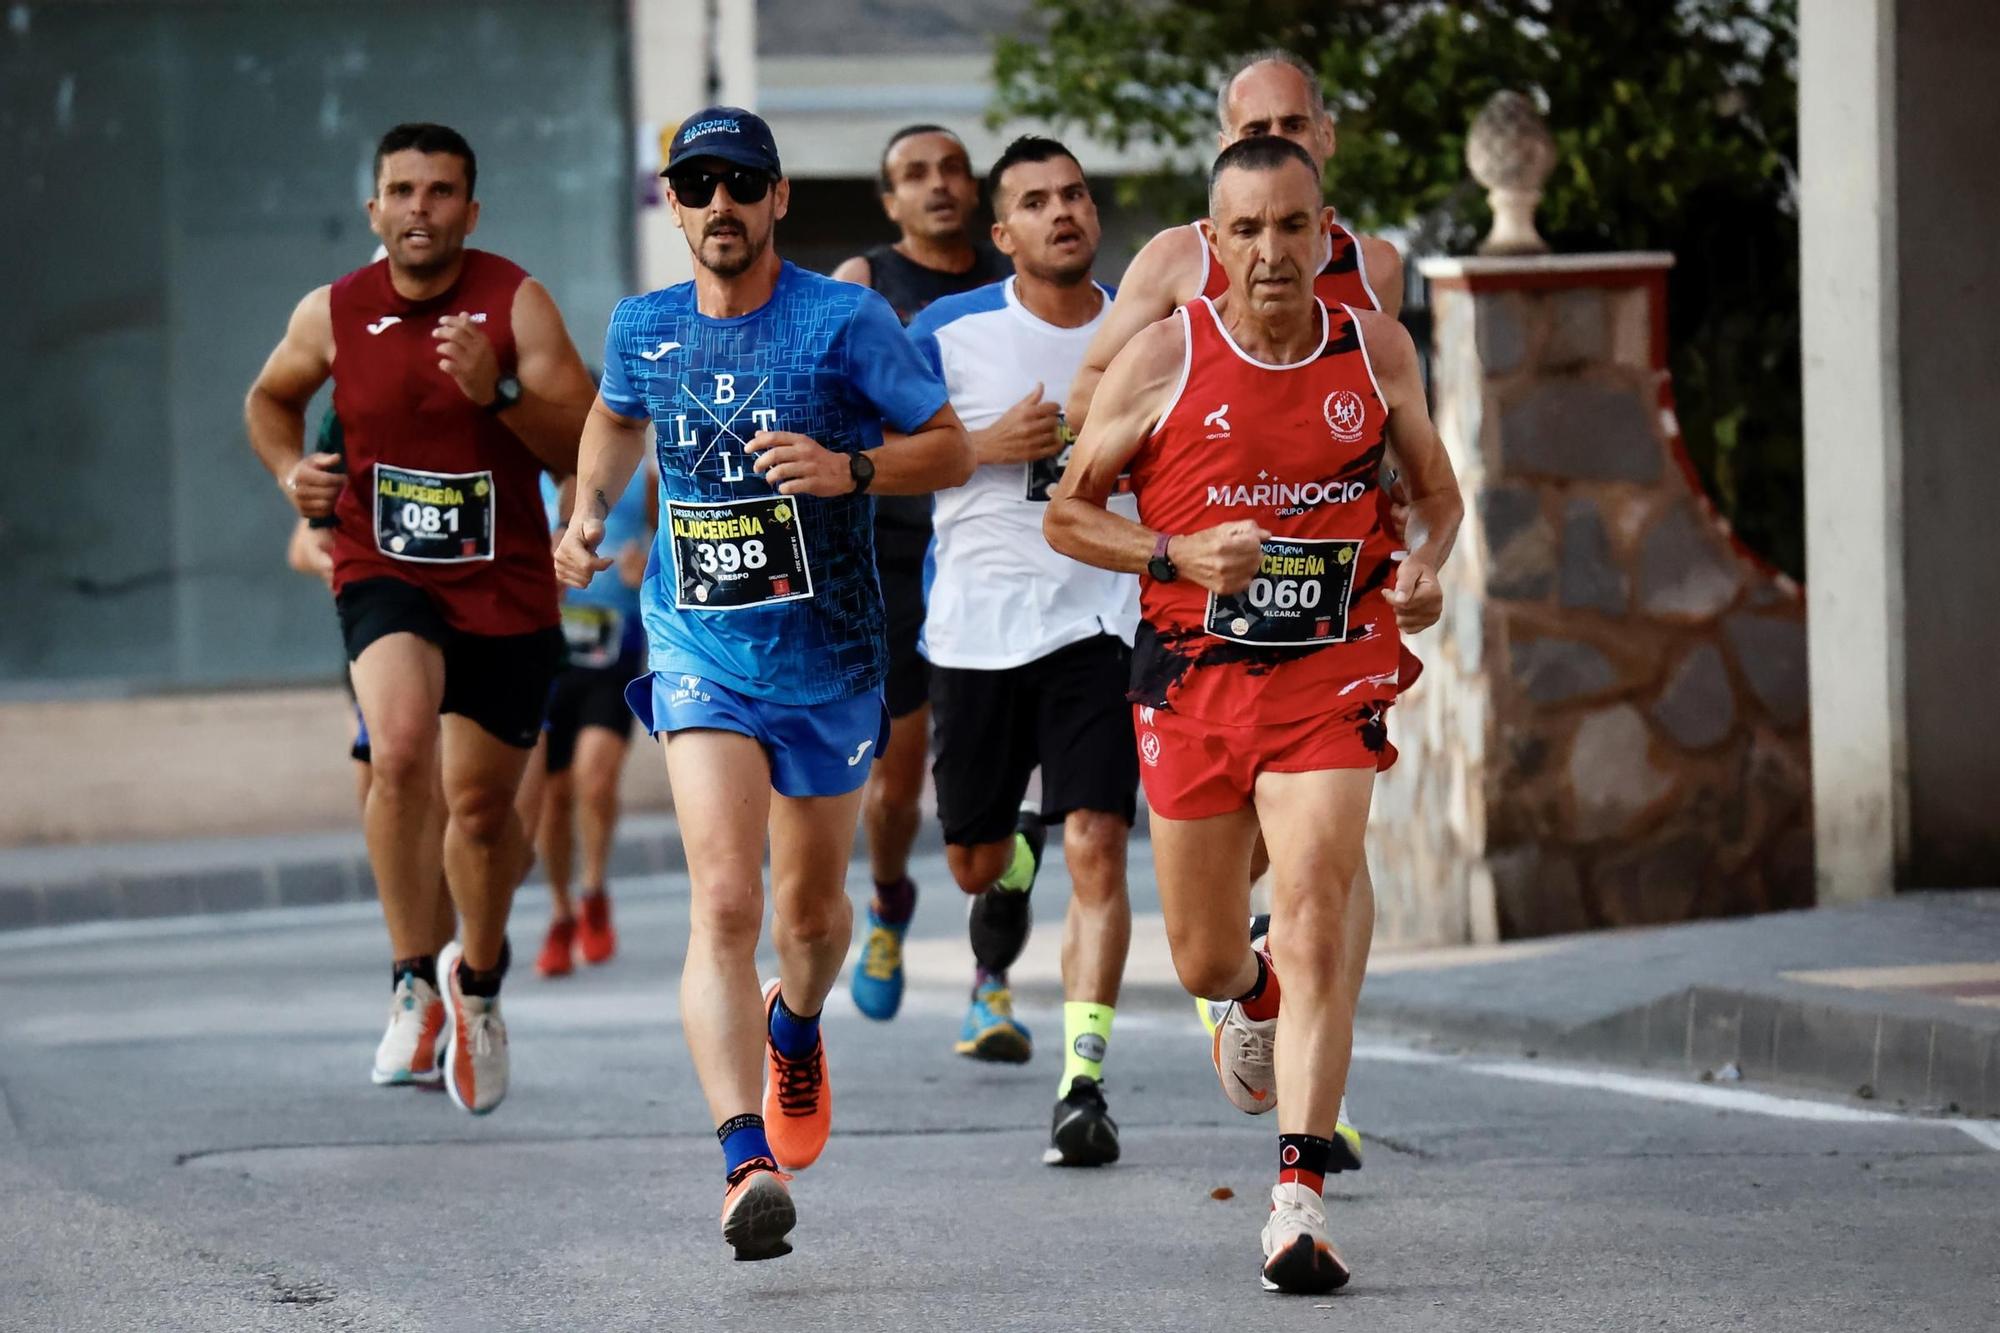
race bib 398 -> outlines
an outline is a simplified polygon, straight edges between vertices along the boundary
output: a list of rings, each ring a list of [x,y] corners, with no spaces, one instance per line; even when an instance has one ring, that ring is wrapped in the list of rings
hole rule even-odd
[[[733,610],[811,598],[813,594],[810,569],[796,500],[789,497],[776,496],[746,500],[710,502],[669,501],[667,519],[674,565],[677,608],[685,610]]]

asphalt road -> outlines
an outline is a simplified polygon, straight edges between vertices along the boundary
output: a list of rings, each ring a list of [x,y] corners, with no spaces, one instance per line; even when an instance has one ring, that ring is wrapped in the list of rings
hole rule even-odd
[[[1045,1045],[1026,1068],[981,1067],[951,1054],[963,998],[962,910],[937,861],[923,862],[912,995],[894,1025],[869,1025],[837,993],[827,1020],[836,1110],[834,1142],[794,1187],[801,1219],[790,1258],[734,1264],[716,1229],[721,1164],[677,1026],[675,991],[685,931],[685,882],[672,877],[626,885],[618,916],[625,950],[611,966],[548,984],[520,971],[505,992],[515,1069],[509,1101],[477,1121],[434,1093],[371,1087],[366,1074],[388,991],[382,935],[372,911],[352,906],[0,935],[0,1330],[437,1329],[1169,1329],[1564,1330],[1568,1329],[1991,1330],[2000,1323],[2000,1153],[1948,1125],[1869,1117],[1853,1109],[1364,1042],[1352,1108],[1369,1141],[1366,1169],[1329,1189],[1335,1236],[1357,1273],[1346,1292],[1316,1300],[1265,1295],[1256,1282],[1258,1228],[1274,1163],[1273,1125],[1237,1115],[1216,1089],[1192,1008],[1172,990],[1156,928],[1146,917],[1106,1074],[1126,1159],[1099,1173],[1039,1166],[1058,1067],[1060,1017],[1047,928],[1023,968],[1023,1014]],[[531,956],[545,912],[532,891],[517,915],[516,950]],[[1067,888],[1057,870],[1037,892],[1043,922],[1053,922]],[[1141,848],[1137,908],[1153,910]]]

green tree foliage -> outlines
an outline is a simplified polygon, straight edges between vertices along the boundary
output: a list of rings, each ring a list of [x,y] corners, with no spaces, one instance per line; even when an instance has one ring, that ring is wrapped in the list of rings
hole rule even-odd
[[[1750,543],[1796,575],[1803,569],[1795,171],[1797,157],[1796,0],[1483,0],[1370,3],[1306,0],[1034,0],[1035,36],[1002,41],[996,54],[997,116],[1033,115],[1119,145],[1152,144],[1171,148],[1180,169],[1126,184],[1126,197],[1180,217],[1201,211],[1200,168],[1215,148],[1215,87],[1243,52],[1277,45],[1317,65],[1339,118],[1339,150],[1329,169],[1329,195],[1357,226],[1410,228],[1417,252],[1467,252],[1489,223],[1484,194],[1466,175],[1463,144],[1473,116],[1494,91],[1528,91],[1546,114],[1559,156],[1538,214],[1542,232],[1559,250],[1660,249],[1676,254],[1669,306],[1676,394],[1687,444],[1719,504]]]

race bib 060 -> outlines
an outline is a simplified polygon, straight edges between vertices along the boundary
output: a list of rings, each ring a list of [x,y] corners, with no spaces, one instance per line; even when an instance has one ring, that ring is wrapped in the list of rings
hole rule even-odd
[[[493,559],[494,486],[491,472],[443,474],[379,464],[375,466],[375,526],[378,551],[400,560],[434,563],[457,563]]]
[[[1259,572],[1246,590],[1236,595],[1210,594],[1204,628],[1212,635],[1239,642],[1279,646],[1307,646],[1344,640],[1355,569],[1363,546],[1361,540],[1272,538],[1263,543]]]
[[[716,502],[668,502],[668,516],[676,583],[676,606],[681,609],[734,610],[810,598],[814,594],[797,502],[784,496],[747,500]]]

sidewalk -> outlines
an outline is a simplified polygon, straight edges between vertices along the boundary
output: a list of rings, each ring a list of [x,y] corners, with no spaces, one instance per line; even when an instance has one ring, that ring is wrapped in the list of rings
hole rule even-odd
[[[1441,1041],[1560,1058],[1633,1064],[1709,1077],[1825,1089],[1916,1109],[2000,1116],[2000,890],[1907,894],[1879,903],[1660,928],[1560,937],[1484,948],[1379,954],[1371,967],[1360,1019],[1369,1026]]]
[[[0,850],[0,930],[366,900],[375,896],[359,829],[335,833],[62,845]],[[623,877],[684,869],[684,852],[671,814],[634,814],[621,819],[611,863],[612,874]]]

